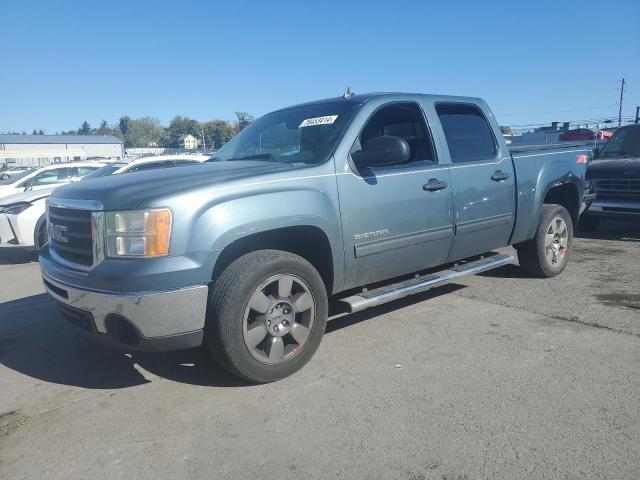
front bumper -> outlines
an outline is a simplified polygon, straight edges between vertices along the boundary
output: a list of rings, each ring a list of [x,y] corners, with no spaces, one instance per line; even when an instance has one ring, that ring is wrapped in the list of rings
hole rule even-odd
[[[202,344],[208,293],[208,285],[198,285],[185,288],[155,292],[137,292],[129,293],[92,290],[64,283],[43,272],[44,287],[57,303],[60,311],[65,318],[88,333],[94,334],[106,342],[138,350],[174,350],[195,347]]]
[[[640,201],[630,200],[618,200],[598,199],[597,196],[594,200],[587,204],[584,214],[586,215],[617,219],[640,218]]]

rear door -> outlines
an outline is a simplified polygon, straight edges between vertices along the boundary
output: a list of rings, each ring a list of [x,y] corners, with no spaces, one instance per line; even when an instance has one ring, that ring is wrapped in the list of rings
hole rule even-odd
[[[451,162],[451,177],[453,189],[454,221],[454,238],[448,260],[453,261],[485,252],[507,244],[512,230],[515,218],[515,186],[513,164],[510,154],[504,143],[498,141],[499,132],[488,120],[484,110],[479,105],[467,103],[443,102],[435,104],[435,108]]]
[[[345,289],[413,272],[446,262],[453,236],[452,193],[448,164],[441,162],[422,106],[415,101],[384,103],[370,115],[353,145],[352,152],[360,149],[364,142],[378,136],[389,135],[403,137],[410,145],[411,157],[405,164],[385,166],[352,166],[352,173],[337,176],[345,251]]]

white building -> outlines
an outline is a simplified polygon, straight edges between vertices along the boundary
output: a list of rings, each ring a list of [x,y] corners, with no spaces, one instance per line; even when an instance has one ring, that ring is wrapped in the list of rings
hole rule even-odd
[[[180,148],[182,148],[190,150],[197,149],[199,144],[199,142],[197,138],[190,134],[180,136],[179,140],[180,144]]]
[[[121,140],[113,136],[87,135],[0,135],[0,164],[36,166],[90,159],[95,157],[124,159],[124,147]]]

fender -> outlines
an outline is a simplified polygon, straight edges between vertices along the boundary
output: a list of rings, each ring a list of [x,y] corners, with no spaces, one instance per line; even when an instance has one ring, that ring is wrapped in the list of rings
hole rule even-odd
[[[566,185],[572,185],[576,187],[575,203],[579,208],[584,179],[584,169],[577,166],[572,169],[567,169],[567,154],[575,158],[575,153],[569,153],[559,152],[553,160],[549,160],[549,156],[541,157],[546,159],[544,163],[529,159],[516,160],[517,188],[518,195],[517,202],[517,215],[515,227],[509,244],[515,244],[529,240],[534,237],[543,204],[547,195],[552,189]]]
[[[193,216],[186,251],[210,252],[209,263],[212,267],[221,251],[234,242],[246,236],[286,227],[299,226],[309,226],[319,228],[328,238],[332,254],[334,278],[334,287],[340,287],[343,278],[344,260],[338,206],[334,204],[325,190],[307,189],[290,185],[280,185],[277,190],[266,188],[259,192],[253,191],[245,196],[228,195],[201,209]],[[330,177],[328,182],[335,189],[335,179]],[[292,178],[291,184],[298,182]]]

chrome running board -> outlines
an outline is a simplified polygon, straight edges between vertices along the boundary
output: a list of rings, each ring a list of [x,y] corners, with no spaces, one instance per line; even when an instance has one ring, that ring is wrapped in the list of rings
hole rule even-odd
[[[363,292],[338,300],[347,304],[350,313],[356,312],[433,288],[447,284],[460,278],[479,273],[513,263],[514,257],[507,255],[490,253],[475,260],[456,263],[450,268],[437,272],[420,276],[393,284],[384,286],[371,290],[365,290]]]

